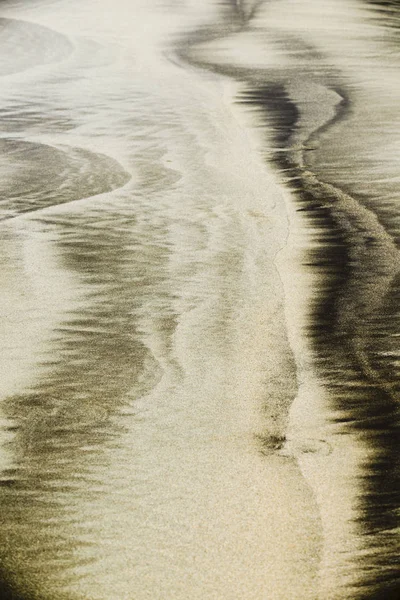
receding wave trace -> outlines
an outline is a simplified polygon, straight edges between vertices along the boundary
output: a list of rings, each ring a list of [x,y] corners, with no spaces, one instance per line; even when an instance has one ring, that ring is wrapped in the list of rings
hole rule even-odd
[[[0,1],[0,597],[5,600],[400,600],[400,368],[400,3],[393,0],[4,0]]]

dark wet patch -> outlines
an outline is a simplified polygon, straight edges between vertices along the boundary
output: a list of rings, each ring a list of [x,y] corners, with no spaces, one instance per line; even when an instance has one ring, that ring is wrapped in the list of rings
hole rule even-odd
[[[361,217],[357,219],[343,208],[340,198],[342,192],[310,176],[297,162],[298,152],[290,144],[297,130],[300,116],[294,100],[289,98],[283,85],[272,84],[250,88],[241,94],[239,101],[255,114],[258,125],[273,131],[273,149],[265,156],[278,168],[285,183],[291,190],[300,212],[304,215],[305,225],[313,231],[313,249],[308,250],[306,264],[319,275],[310,308],[307,332],[314,354],[315,366],[323,384],[329,391],[332,407],[345,431],[357,431],[369,449],[369,457],[362,466],[358,524],[368,556],[357,559],[357,577],[360,583],[360,598],[384,597],[387,589],[394,595],[386,597],[394,599],[399,592],[396,582],[399,574],[397,555],[400,497],[400,460],[397,446],[399,438],[399,379],[394,367],[396,342],[400,324],[397,314],[399,287],[394,260],[387,252],[391,242],[382,241],[380,231],[364,231]],[[350,110],[350,103],[347,97],[339,106],[336,116],[322,128],[326,132]],[[377,295],[377,305],[370,302],[371,295]],[[313,134],[313,141],[318,138],[318,131]],[[318,152],[318,147],[314,146],[313,152]]]
[[[364,0],[367,7],[371,9],[371,16],[376,18],[377,23],[386,27],[396,29],[400,28],[400,8],[398,0]]]
[[[0,143],[0,150],[2,177],[2,190],[0,196],[0,222],[23,214],[35,212],[43,209],[108,192],[125,185],[130,179],[130,174],[114,159],[105,155],[69,146],[55,147],[44,144],[29,142],[13,138],[1,138]]]
[[[277,435],[261,436],[261,435],[256,437],[258,443],[260,448],[261,453],[267,456],[282,449],[286,441],[286,437],[283,435]]]

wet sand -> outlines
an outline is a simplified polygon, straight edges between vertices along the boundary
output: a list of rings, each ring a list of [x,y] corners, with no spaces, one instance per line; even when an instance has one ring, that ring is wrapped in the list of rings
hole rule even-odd
[[[19,47],[18,54],[2,61],[0,171],[5,183],[2,201],[2,326],[1,445],[2,567],[4,586],[15,586],[15,597],[42,599],[264,599],[329,600],[397,597],[395,560],[399,477],[393,443],[397,433],[395,306],[398,257],[395,202],[396,154],[382,149],[398,142],[393,125],[399,92],[394,75],[397,64],[385,16],[358,0],[311,2],[134,2],[68,2],[2,3],[0,44]]]

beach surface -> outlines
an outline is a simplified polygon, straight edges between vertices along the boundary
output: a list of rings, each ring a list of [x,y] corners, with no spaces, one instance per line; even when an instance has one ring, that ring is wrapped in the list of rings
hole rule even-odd
[[[394,443],[398,430],[398,318],[398,209],[395,202],[400,153],[398,56],[395,47],[395,11],[375,12],[372,3],[350,0],[247,1],[109,0],[10,0],[0,4],[0,164],[1,190],[0,453],[0,573],[4,599],[19,600],[357,600],[396,598],[396,539],[400,476]]]

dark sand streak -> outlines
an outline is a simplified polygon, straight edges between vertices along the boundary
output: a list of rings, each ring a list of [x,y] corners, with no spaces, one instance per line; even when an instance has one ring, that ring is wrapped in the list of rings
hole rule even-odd
[[[398,590],[397,540],[394,533],[399,524],[397,512],[399,505],[399,460],[395,442],[398,437],[398,381],[377,366],[373,352],[378,340],[383,346],[388,335],[385,329],[392,316],[390,306],[394,307],[393,294],[399,270],[398,252],[392,240],[372,213],[360,207],[354,199],[337,188],[318,179],[307,167],[309,153],[318,152],[312,148],[320,133],[328,130],[343,118],[351,105],[347,98],[341,102],[334,117],[304,140],[302,149],[292,148],[291,140],[300,119],[295,100],[289,98],[283,85],[250,91],[243,95],[242,102],[260,111],[260,118],[273,123],[277,130],[275,142],[279,149],[272,158],[283,174],[311,228],[318,231],[313,240],[317,247],[308,251],[308,265],[319,273],[320,281],[310,308],[308,334],[313,347],[317,371],[330,393],[331,403],[339,421],[359,432],[370,450],[369,458],[363,466],[362,494],[359,499],[360,527],[368,554],[355,560],[354,571],[359,581],[359,590],[352,592],[351,598],[363,599],[382,598],[396,598]]]
[[[18,589],[28,590],[27,600],[48,596],[35,595],[34,589],[41,590],[48,573],[56,570],[59,561],[64,571],[65,565],[74,564],[74,550],[81,545],[79,524],[75,523],[74,515],[53,499],[52,491],[76,501],[83,497],[95,501],[102,488],[103,482],[90,479],[91,485],[87,485],[86,472],[94,464],[101,462],[102,453],[121,436],[121,428],[112,424],[112,418],[127,402],[127,393],[131,402],[136,395],[142,397],[158,382],[160,368],[136,331],[135,312],[140,306],[141,295],[146,295],[146,272],[143,264],[137,260],[129,229],[113,229],[108,222],[96,222],[98,215],[95,208],[70,220],[51,215],[40,223],[48,230],[50,239],[56,238],[66,271],[78,274],[86,305],[70,311],[64,322],[54,332],[56,336],[49,359],[40,365],[41,377],[37,384],[20,395],[9,397],[4,403],[5,414],[15,425],[13,445],[16,467],[9,473],[3,472],[4,484],[0,489],[3,516],[0,520],[6,544],[0,551],[1,563],[15,570]],[[16,556],[12,548],[21,548],[21,538],[26,537],[31,529],[36,537],[26,542],[26,548]],[[122,221],[121,214],[108,214],[108,219]],[[45,525],[48,518],[58,525],[52,530]],[[137,282],[136,294],[132,293],[132,279]],[[58,598],[69,598],[60,591]]]
[[[369,458],[363,466],[363,492],[359,500],[360,526],[369,554],[356,559],[354,569],[358,575],[360,588],[352,598],[395,598],[398,591],[397,539],[394,533],[399,524],[399,458],[395,442],[398,437],[398,380],[378,365],[374,353],[378,343],[383,347],[392,332],[388,331],[396,304],[399,266],[398,252],[393,241],[370,211],[357,206],[357,202],[339,189],[320,181],[307,167],[309,153],[320,133],[326,131],[342,119],[351,105],[347,97],[339,104],[335,117],[306,139],[301,150],[291,148],[291,140],[300,118],[295,101],[288,96],[283,85],[250,91],[243,95],[242,102],[260,111],[260,117],[276,127],[275,145],[279,148],[272,158],[282,173],[310,227],[318,232],[313,240],[317,247],[308,251],[308,265],[319,273],[320,281],[310,308],[308,335],[314,351],[315,365],[324,384],[329,390],[333,410],[337,413],[337,419],[350,429],[358,431],[370,449]]]
[[[332,409],[345,431],[356,431],[368,449],[368,455],[362,468],[359,503],[359,535],[363,538],[364,554],[354,557],[354,587],[343,594],[353,600],[392,599],[400,597],[397,529],[400,524],[400,462],[397,444],[399,437],[399,381],[385,352],[392,347],[399,328],[397,310],[399,295],[399,255],[394,240],[374,213],[361,205],[359,201],[339,188],[320,179],[312,171],[312,158],[318,155],[318,137],[327,134],[352,111],[351,94],[336,84],[340,77],[334,70],[322,73],[322,77],[334,74],[334,81],[324,84],[343,99],[336,105],[335,114],[308,134],[299,146],[299,129],[303,120],[293,90],[288,94],[291,80],[286,71],[238,68],[233,64],[210,64],[196,53],[196,44],[214,40],[247,27],[242,11],[237,11],[239,25],[232,19],[230,26],[211,26],[194,35],[178,51],[178,55],[190,64],[247,82],[247,89],[237,100],[257,114],[259,127],[267,126],[275,131],[275,151],[267,156],[278,168],[304,216],[306,227],[313,230],[313,248],[307,252],[307,266],[318,273],[318,282],[310,308],[307,334],[313,351],[316,369],[323,384],[329,391]]]

